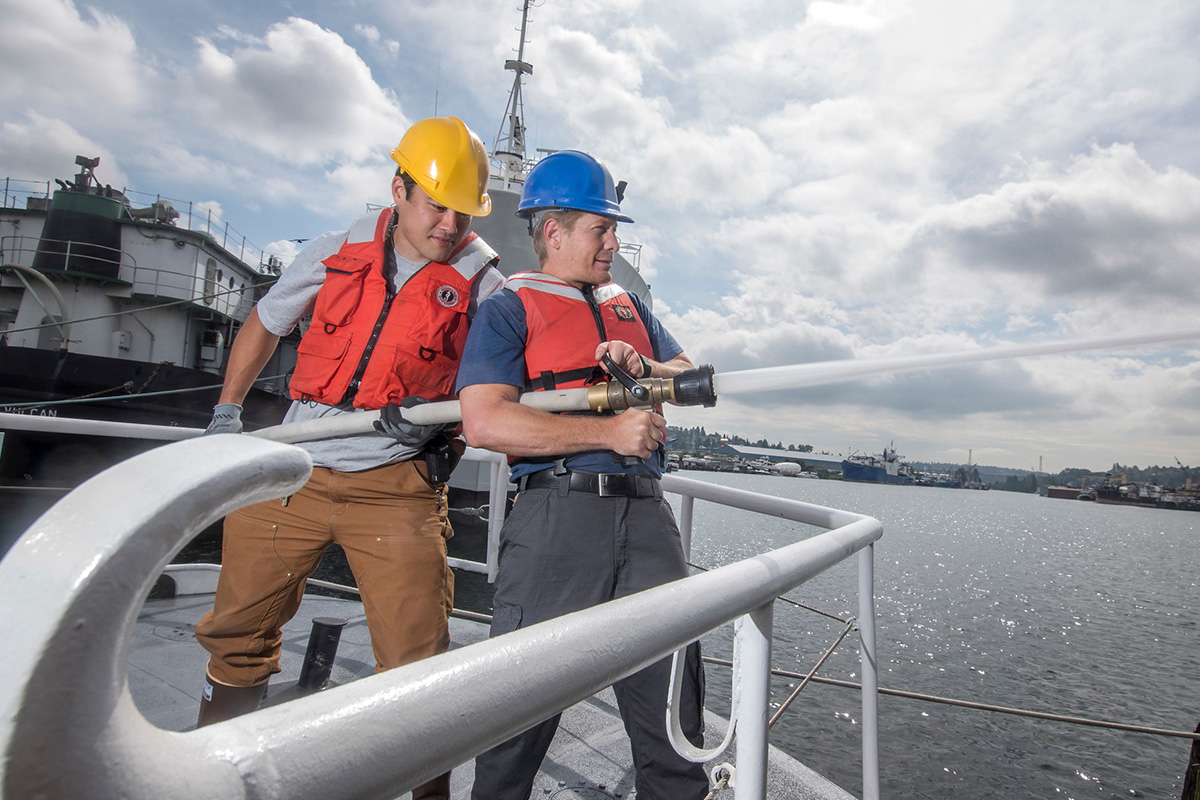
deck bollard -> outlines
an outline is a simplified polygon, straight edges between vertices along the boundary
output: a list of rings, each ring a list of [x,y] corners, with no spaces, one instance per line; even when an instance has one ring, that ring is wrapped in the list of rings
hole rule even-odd
[[[297,687],[302,692],[313,692],[324,688],[330,677],[342,629],[347,624],[347,620],[331,617],[313,617],[312,628]]]

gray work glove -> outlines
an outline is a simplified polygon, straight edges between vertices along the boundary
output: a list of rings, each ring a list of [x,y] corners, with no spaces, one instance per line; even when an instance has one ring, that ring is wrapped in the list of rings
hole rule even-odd
[[[244,430],[241,418],[242,406],[234,403],[219,403],[214,408],[213,417],[203,435],[223,433],[240,433]]]
[[[402,409],[430,402],[424,398],[411,396],[406,398],[398,405],[391,403],[381,409],[379,419],[374,422],[375,429],[391,436],[401,444],[418,450],[446,427],[442,423],[423,425],[410,422],[403,417]]]

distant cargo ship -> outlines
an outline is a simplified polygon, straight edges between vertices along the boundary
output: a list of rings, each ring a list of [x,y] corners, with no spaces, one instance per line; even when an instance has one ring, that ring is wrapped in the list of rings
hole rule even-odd
[[[884,449],[882,454],[867,455],[863,454],[852,454],[841,462],[843,477],[847,481],[896,484],[910,484],[914,481],[908,464],[901,463],[901,457],[895,452],[894,443]]]

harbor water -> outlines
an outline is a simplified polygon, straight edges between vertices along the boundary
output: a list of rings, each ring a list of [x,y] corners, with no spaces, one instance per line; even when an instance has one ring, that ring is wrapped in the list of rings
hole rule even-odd
[[[1057,500],[1026,494],[804,480],[774,476],[684,471],[682,476],[867,514],[883,521],[884,535],[875,547],[875,583],[880,687],[1010,707],[1178,731],[1193,731],[1200,720],[1197,553],[1200,548],[1200,513]],[[1191,741],[1047,721],[884,696],[880,698],[880,771],[883,798],[1145,798],[1179,800]],[[770,732],[772,742],[853,793],[861,797],[860,699],[856,690],[811,683]],[[700,567],[715,567],[810,536],[817,530],[784,520],[759,517],[697,501],[692,561]],[[774,667],[806,674],[842,630],[841,623],[780,603],[775,609]],[[853,558],[788,595],[797,601],[847,618],[857,614],[857,569]],[[856,683],[860,678],[856,635],[849,636],[819,674]],[[728,709],[729,671],[708,666],[709,707],[722,713]],[[728,659],[732,632],[720,632],[706,640],[707,654]],[[798,681],[774,678],[773,700],[783,702]]]

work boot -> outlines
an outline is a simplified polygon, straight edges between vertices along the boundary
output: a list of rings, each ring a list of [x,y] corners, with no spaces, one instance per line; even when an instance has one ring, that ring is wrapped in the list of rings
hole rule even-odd
[[[221,683],[211,678],[206,671],[204,691],[201,700],[197,728],[227,720],[257,710],[267,690],[267,681],[248,687],[231,686]]]
[[[450,773],[446,773],[426,783],[412,789],[412,800],[449,800],[450,794]]]

